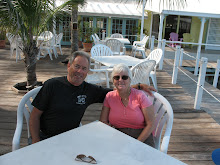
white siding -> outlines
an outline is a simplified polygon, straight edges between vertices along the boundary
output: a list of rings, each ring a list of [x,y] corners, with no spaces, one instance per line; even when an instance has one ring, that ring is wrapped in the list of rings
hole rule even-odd
[[[208,44],[220,45],[220,19],[212,18],[210,18],[209,22],[209,26],[207,35],[206,44]],[[220,50],[220,46],[211,46],[207,45],[205,48],[205,49]]]

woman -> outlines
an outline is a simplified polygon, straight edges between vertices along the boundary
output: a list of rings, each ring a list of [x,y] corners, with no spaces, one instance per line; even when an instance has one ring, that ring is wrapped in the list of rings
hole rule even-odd
[[[112,78],[114,86],[117,90],[112,91],[107,94],[103,106],[100,118],[100,121],[114,127],[120,131],[125,133],[135,138],[140,141],[145,143],[153,147],[154,147],[154,142],[152,132],[154,128],[154,124],[155,116],[153,107],[152,103],[145,94],[144,92],[130,87],[131,79],[132,75],[130,70],[125,64],[119,64],[114,66],[112,74]]]

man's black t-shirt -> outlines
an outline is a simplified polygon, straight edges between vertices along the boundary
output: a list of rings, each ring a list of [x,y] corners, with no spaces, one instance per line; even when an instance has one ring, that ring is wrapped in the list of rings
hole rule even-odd
[[[32,105],[43,112],[40,121],[40,128],[43,133],[50,137],[69,130],[78,127],[86,109],[90,104],[95,103],[103,103],[106,93],[112,90],[112,89],[103,88],[103,87],[88,83],[84,82],[79,86],[75,86],[68,82],[66,75],[65,77],[60,77],[51,79],[46,81],[36,97],[33,102]]]

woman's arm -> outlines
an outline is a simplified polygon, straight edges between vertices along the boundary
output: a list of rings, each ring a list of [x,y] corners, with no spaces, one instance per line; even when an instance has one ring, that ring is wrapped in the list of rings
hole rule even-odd
[[[155,119],[154,108],[152,104],[150,107],[144,108],[142,110],[144,117],[145,118],[146,126],[141,133],[137,139],[142,142],[143,142],[147,139],[154,129],[155,126],[154,125]]]
[[[110,108],[105,106],[103,106],[102,109],[100,117],[100,121],[108,125],[110,125],[109,122],[108,117],[109,119],[109,112]]]

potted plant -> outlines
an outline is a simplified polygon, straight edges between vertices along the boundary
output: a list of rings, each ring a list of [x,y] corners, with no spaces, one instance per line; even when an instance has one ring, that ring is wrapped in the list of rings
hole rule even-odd
[[[81,34],[83,43],[84,51],[89,52],[91,50],[93,43],[92,43],[93,41],[91,40],[91,36],[94,32],[95,34],[97,30],[97,28],[95,28],[91,27],[89,22],[83,22],[83,26],[81,30]]]
[[[6,38],[6,30],[1,28],[0,31],[0,48],[5,48],[5,44],[6,40],[5,42]]]

